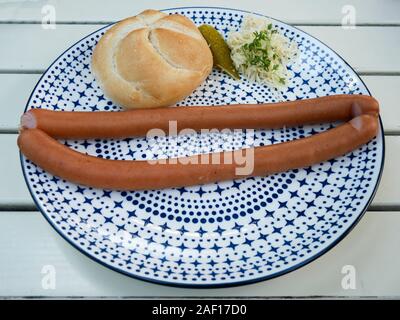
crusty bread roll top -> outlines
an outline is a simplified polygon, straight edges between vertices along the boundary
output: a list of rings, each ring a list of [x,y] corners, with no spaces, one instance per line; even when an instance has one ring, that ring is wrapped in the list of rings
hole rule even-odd
[[[110,28],[99,41],[94,50],[92,60],[92,70],[99,85],[108,97],[120,106],[127,108],[145,108],[169,106],[174,104],[187,96],[204,81],[211,71],[213,62],[212,54],[205,40],[195,25],[190,19],[176,14],[170,15],[154,10],[147,10],[136,16],[125,19]]]

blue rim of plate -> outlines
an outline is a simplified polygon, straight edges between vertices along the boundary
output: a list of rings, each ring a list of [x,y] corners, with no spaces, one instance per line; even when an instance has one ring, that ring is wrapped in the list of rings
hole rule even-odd
[[[382,158],[380,166],[380,170],[377,178],[375,186],[371,195],[365,206],[353,223],[334,241],[328,246],[311,257],[289,268],[267,276],[230,283],[208,284],[192,284],[176,283],[157,280],[132,274],[116,268],[108,264],[87,252],[83,250],[62,233],[46,214],[43,208],[33,192],[29,184],[23,162],[23,155],[19,150],[20,162],[24,179],[30,194],[36,206],[47,221],[60,236],[80,252],[94,261],[107,268],[129,277],[151,283],[173,287],[202,289],[235,287],[252,284],[275,278],[296,270],[307,265],[320,257],[332,249],[350,233],[362,218],[368,209],[376,193],[381,180],[385,161],[385,138],[381,116],[379,116],[379,120],[382,138]],[[366,84],[350,64],[339,54],[323,42],[310,34],[292,25],[286,23],[278,19],[262,14],[245,10],[226,7],[210,6],[185,6],[183,7],[176,7],[161,9],[159,11],[165,11],[181,9],[225,9],[243,13],[250,14],[272,19],[284,24],[288,25],[295,29],[300,31],[319,42],[336,54],[338,58],[354,72],[365,87],[370,97],[371,94]],[[50,65],[43,73],[37,82],[30,95],[24,110],[25,113],[29,106],[32,96],[41,80],[45,76],[47,72],[61,56],[83,39],[87,38],[101,30],[117,22],[113,22],[102,27],[75,42],[58,56],[54,60]]]

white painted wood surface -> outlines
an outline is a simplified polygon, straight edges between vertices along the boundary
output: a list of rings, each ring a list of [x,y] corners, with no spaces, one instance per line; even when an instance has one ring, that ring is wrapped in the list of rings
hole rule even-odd
[[[264,296],[400,296],[400,257],[397,253],[400,246],[399,226],[400,222],[400,171],[398,167],[400,159],[400,113],[398,101],[400,82],[400,1],[390,0],[297,0],[212,0],[196,0],[188,1],[165,0],[133,1],[129,0],[111,1],[89,0],[51,1],[10,1],[0,0],[0,43],[5,44],[0,49],[0,168],[0,296],[147,296]],[[301,24],[300,28],[320,39],[336,51],[362,74],[363,79],[373,94],[380,101],[386,136],[386,157],[384,174],[372,207],[381,211],[369,211],[354,230],[337,246],[317,260],[298,270],[273,280],[243,287],[211,290],[180,289],[151,284],[125,277],[94,262],[73,248],[50,227],[40,213],[33,211],[7,211],[19,208],[32,210],[34,206],[22,177],[16,140],[19,117],[32,90],[40,75],[56,57],[77,40],[107,23],[115,21],[149,7],[158,8],[178,7],[189,4],[193,6],[221,6],[238,8],[266,14],[293,24]],[[357,273],[357,285],[355,290],[345,290],[341,287],[342,269],[344,265],[354,265]],[[58,281],[55,290],[44,290],[41,285],[42,276],[41,271],[45,265],[55,266]],[[44,5],[53,5],[56,11],[57,26],[55,30],[43,30],[40,24],[43,17],[42,9]],[[357,29],[345,30],[340,25],[347,5],[355,7]]]
[[[12,72],[37,71],[44,71],[50,63],[69,47],[85,36],[102,27],[102,25],[60,25],[55,29],[43,29],[40,24],[0,24],[0,43],[8,43],[0,51],[0,70]],[[396,41],[399,37],[399,27],[358,27],[354,30],[347,30],[340,27],[326,26],[301,26],[300,28],[324,42],[339,54],[359,72],[400,73],[400,41]]]
[[[133,15],[148,8],[161,9],[188,6],[215,6],[240,9],[265,14],[293,24],[341,24],[344,15],[349,9],[348,5],[354,7],[358,24],[389,24],[400,23],[400,2],[395,0],[317,0],[262,0],[194,0],[188,1],[166,0],[151,0],[141,1],[123,0],[109,1],[89,0],[71,0],[67,1],[57,0],[41,1],[1,0],[0,5],[0,21],[7,22],[30,21],[41,22],[44,15],[42,9],[44,5],[53,5],[56,11],[57,21],[63,23],[67,22],[82,23],[110,22],[119,20],[129,15]]]
[[[76,250],[59,236],[47,223],[39,212],[1,212],[0,217],[0,253],[8,258],[0,263],[0,294],[14,296],[131,296],[135,297],[202,296],[271,297],[276,296],[398,296],[400,280],[400,260],[397,255],[400,244],[400,235],[399,231],[400,217],[399,212],[369,212],[346,238],[331,250],[306,266],[283,276],[261,283],[233,288],[219,289],[181,289],[152,284],[126,277],[96,263]],[[42,288],[42,269],[49,265],[54,267],[56,272],[56,290],[46,290]],[[356,289],[343,290],[341,283],[343,277],[342,268],[348,265],[354,266],[356,273]]]

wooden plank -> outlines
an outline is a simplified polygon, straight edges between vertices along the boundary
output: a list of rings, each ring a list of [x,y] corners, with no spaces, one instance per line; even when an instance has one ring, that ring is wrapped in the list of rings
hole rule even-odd
[[[396,73],[400,72],[400,61],[398,58],[400,55],[400,41],[396,40],[399,38],[400,27],[358,27],[355,29],[345,29],[338,27],[327,26],[323,27],[309,26],[299,27],[323,42],[334,50],[356,70],[360,72],[375,72],[379,73],[383,72],[392,73]]]
[[[58,235],[38,212],[0,212],[0,251],[3,263],[0,264],[0,296],[101,296],[160,297],[177,296],[181,297],[200,296],[260,297],[289,296],[400,296],[400,257],[397,253],[400,243],[400,235],[398,228],[400,221],[400,212],[368,212],[350,234],[334,248],[318,259],[304,267],[288,274],[265,282],[233,288],[206,290],[173,288],[144,282],[126,277],[110,270],[94,262],[76,250]],[[343,277],[342,268],[348,265],[354,266],[356,273],[356,288],[345,290],[341,284]],[[52,266],[56,273],[55,289],[44,289],[41,284],[44,276],[41,272],[47,266]]]
[[[56,30],[48,29],[42,29],[41,25],[9,24],[0,25],[0,42],[7,43],[7,46],[3,46],[0,52],[0,70],[4,72],[11,71],[39,71],[43,72],[57,57],[75,42],[101,27],[98,25],[68,25],[58,26]]]
[[[19,154],[16,142],[17,134],[0,134],[0,145],[2,148],[2,157],[0,157],[0,176],[5,183],[0,184],[0,206],[25,205],[33,205],[32,201],[23,178],[19,160]],[[400,159],[400,136],[386,136],[386,155],[385,168],[380,186],[372,204],[378,206],[400,206],[400,190],[398,187],[398,181],[400,181],[400,172],[398,169],[398,159]]]
[[[386,147],[386,151],[385,158],[384,169],[381,181],[376,195],[373,201],[372,205],[379,207],[398,207],[400,204],[400,189],[399,187],[400,175],[398,176],[399,172],[400,146],[400,136],[385,136]]]
[[[0,43],[7,43],[0,52],[0,72],[44,71],[53,60],[75,42],[101,27],[101,25],[60,25],[54,30],[45,30],[38,24],[2,24],[0,28]],[[340,27],[324,26],[309,26],[301,28],[315,36],[335,50],[354,67],[361,72],[381,72],[400,73],[400,42],[396,40],[400,31],[400,27],[358,27],[353,30],[345,30]],[[29,47],[29,54],[26,53]]]
[[[14,131],[15,132],[18,130],[19,118],[23,112],[24,108],[35,85],[40,78],[40,74],[0,74],[0,111],[1,115],[0,122],[0,130],[8,132]]]
[[[0,206],[18,205],[23,206],[33,206],[33,201],[25,184],[23,177],[19,159],[19,151],[16,142],[17,134],[0,134],[0,145],[2,149],[2,155],[0,158],[0,174],[2,183],[0,183]]]
[[[396,1],[362,0],[321,0],[317,2],[310,0],[299,0],[294,4],[292,0],[273,0],[265,1],[249,0],[245,1],[235,0],[192,0],[190,6],[215,6],[242,9],[262,13],[293,24],[298,23],[320,23],[340,24],[347,11],[345,6],[353,6],[356,14],[356,23],[361,24],[369,23],[380,24],[387,24],[400,23],[400,3]],[[159,9],[183,6],[188,4],[174,0],[151,0],[140,2],[133,2],[129,0],[119,0],[117,5],[109,1],[88,0],[82,1],[77,0],[63,1],[50,0],[44,3],[39,1],[21,2],[8,2],[1,4],[0,21],[30,21],[41,22],[46,13],[41,11],[44,5],[53,5],[56,11],[56,19],[58,23],[75,22],[106,22],[119,20],[127,16],[136,14],[147,8]]]
[[[36,74],[0,74],[0,105],[0,130],[4,132],[17,132],[20,117],[24,109],[31,92],[40,76]],[[396,134],[400,133],[400,116],[398,103],[397,90],[400,86],[400,76],[363,76],[362,78],[373,95],[380,101],[381,109],[381,114],[383,121],[386,134]]]
[[[400,118],[398,96],[398,89],[396,89],[400,87],[400,76],[362,76],[362,81],[363,80],[373,96],[379,101],[380,105],[380,111],[384,127],[385,133],[388,134],[400,134]]]

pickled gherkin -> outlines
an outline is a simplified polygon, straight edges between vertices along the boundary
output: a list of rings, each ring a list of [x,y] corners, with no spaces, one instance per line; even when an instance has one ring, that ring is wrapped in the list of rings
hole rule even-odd
[[[199,29],[209,46],[213,56],[213,62],[214,66],[220,69],[228,74],[235,79],[239,80],[240,76],[238,72],[235,67],[231,58],[231,51],[221,34],[213,27],[209,25],[200,25]]]

